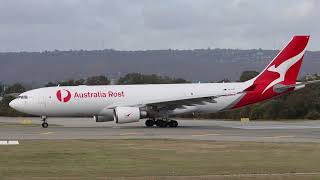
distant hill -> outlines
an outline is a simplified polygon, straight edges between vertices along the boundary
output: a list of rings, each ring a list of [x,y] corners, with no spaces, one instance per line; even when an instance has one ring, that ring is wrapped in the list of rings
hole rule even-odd
[[[199,49],[197,50],[157,50],[135,51],[98,50],[96,51],[58,51],[6,53],[0,53],[0,81],[7,83],[20,82],[42,84],[51,81],[64,80],[74,78],[83,78],[95,75],[106,75],[111,78],[117,78],[131,72],[138,72],[148,74],[157,74],[184,78],[193,81],[217,81],[226,78],[233,80],[238,80],[241,73],[245,70],[254,70],[259,71],[263,69],[277,53],[277,50],[266,50],[256,49],[248,50],[226,49]],[[320,51],[316,51],[312,52],[308,51],[305,56],[305,60],[300,74],[305,75],[308,73],[316,73],[320,72]]]

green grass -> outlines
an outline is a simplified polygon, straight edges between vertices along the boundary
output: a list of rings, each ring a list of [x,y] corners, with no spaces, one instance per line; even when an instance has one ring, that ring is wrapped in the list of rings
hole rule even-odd
[[[174,179],[187,179],[183,176],[194,176],[188,179],[197,179],[199,175],[204,178],[225,179],[320,179],[320,174],[312,175],[296,175],[292,174],[268,176],[262,175],[222,176],[223,175],[277,173],[297,173],[320,172],[320,144],[286,143],[262,143],[230,142],[163,140],[27,140],[20,141],[21,145],[11,146],[0,146],[0,178],[25,179],[37,178],[44,179],[93,179],[99,177],[111,177],[115,178],[128,177],[135,179],[139,179],[143,177],[147,179],[158,176],[166,176],[171,179],[174,176],[181,176]]]

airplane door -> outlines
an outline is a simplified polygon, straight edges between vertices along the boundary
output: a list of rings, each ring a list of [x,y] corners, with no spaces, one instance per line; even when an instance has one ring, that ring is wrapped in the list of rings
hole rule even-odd
[[[46,107],[46,103],[45,98],[46,97],[43,96],[39,97],[38,102],[38,103],[42,112],[45,112]]]

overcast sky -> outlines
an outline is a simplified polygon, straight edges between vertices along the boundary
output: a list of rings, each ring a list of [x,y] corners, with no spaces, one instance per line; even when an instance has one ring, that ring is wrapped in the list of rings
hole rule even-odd
[[[222,0],[218,1],[212,0],[0,0],[0,51],[30,51],[82,49],[117,49],[122,50],[171,49],[220,48],[236,48],[245,49],[252,48],[279,49],[295,34],[311,34],[311,40],[308,50],[320,50],[320,1],[314,0],[270,0],[266,1],[250,0]]]

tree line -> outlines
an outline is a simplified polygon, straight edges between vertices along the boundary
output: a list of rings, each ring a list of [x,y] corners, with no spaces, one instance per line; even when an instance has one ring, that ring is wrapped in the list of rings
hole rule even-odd
[[[238,109],[224,112],[204,114],[194,114],[184,115],[181,117],[189,117],[219,119],[239,119],[242,117],[247,117],[251,119],[272,119],[276,120],[287,119],[320,119],[320,84],[312,84],[298,91],[274,98],[265,102],[259,103]],[[123,85],[124,84],[161,84],[184,83],[191,83],[183,78],[174,78],[152,74],[153,75],[148,75],[137,73],[130,73],[118,79],[118,80],[115,84]],[[0,83],[0,94],[4,95],[3,99],[0,103],[0,116],[26,116],[25,114],[19,113],[9,107],[8,104],[14,97],[9,95],[13,93],[21,93],[27,90],[23,85],[16,83],[4,89]],[[50,82],[45,85],[45,87],[60,86],[95,85],[109,85],[111,81],[108,77],[102,75],[100,76],[95,76],[84,79],[70,80],[55,82]],[[239,80],[242,82],[250,79],[256,76],[259,73],[255,71],[244,71]],[[315,79],[320,79],[317,75],[313,75]],[[228,79],[224,79],[223,82],[228,82]],[[303,82],[306,79],[302,79]]]

